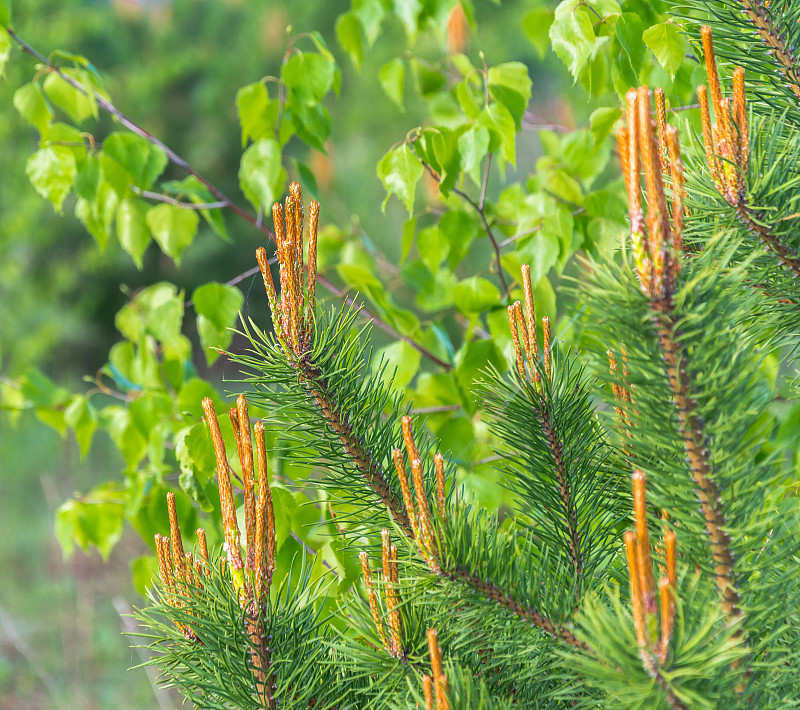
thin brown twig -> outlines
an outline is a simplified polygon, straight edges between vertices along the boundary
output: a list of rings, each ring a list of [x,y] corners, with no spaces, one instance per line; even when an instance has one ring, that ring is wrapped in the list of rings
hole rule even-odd
[[[516,241],[537,232],[541,230],[543,225],[539,224],[537,226],[508,238],[499,244],[499,248],[502,249]],[[571,213],[573,217],[585,212],[585,207],[579,207]]]
[[[484,209],[466,193],[458,188],[452,187],[451,191],[459,196],[476,211],[481,221],[483,228],[491,243],[495,254],[497,265],[497,273],[503,290],[506,296],[509,296],[510,289],[503,273],[501,262],[500,248],[486,217]],[[429,174],[437,183],[441,182],[441,178],[431,166],[424,161],[420,161],[423,166]]]
[[[133,192],[142,197],[170,204],[183,209],[196,210],[219,209],[227,207],[227,203],[223,201],[219,201],[208,203],[189,203],[181,201],[164,194],[146,190],[142,190],[134,186],[130,186]]]
[[[433,353],[417,343],[411,337],[400,334],[389,325],[376,317],[364,307],[359,305],[355,299],[347,295],[346,291],[338,288],[318,274],[317,281],[339,298],[342,298],[346,305],[349,305],[359,309],[360,315],[365,319],[373,321],[375,325],[397,339],[403,341],[432,361],[447,371],[452,370],[452,365],[439,358]]]
[[[218,200],[224,203],[226,207],[259,228],[274,241],[274,236],[269,229],[257,223],[256,219],[232,201],[220,190],[199,173],[185,160],[160,140],[119,110],[104,96],[98,92],[85,86],[80,82],[64,72],[41,53],[26,42],[9,27],[7,33],[24,51],[40,61],[52,71],[58,74],[60,78],[84,95],[92,95],[102,109],[116,118],[122,125],[162,150],[171,162],[199,180]]]

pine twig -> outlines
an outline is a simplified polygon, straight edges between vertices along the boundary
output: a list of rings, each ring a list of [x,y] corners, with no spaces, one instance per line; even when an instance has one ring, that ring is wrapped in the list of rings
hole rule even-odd
[[[798,68],[792,55],[779,31],[774,26],[766,8],[753,0],[739,0],[747,17],[754,26],[762,39],[771,49],[777,59],[783,66],[785,70],[784,75],[790,88],[800,101],[800,78],[798,74]]]
[[[487,599],[496,603],[510,611],[518,617],[541,629],[556,639],[564,642],[582,651],[591,652],[590,646],[579,639],[566,627],[550,620],[534,608],[522,605],[493,583],[483,580],[476,574],[470,572],[461,566],[451,569],[442,569],[442,575],[453,581],[466,584],[478,592]]]
[[[653,132],[649,90],[642,86],[638,91],[631,89],[627,95],[627,126],[618,130],[618,136],[624,176],[630,204],[631,236],[635,264],[642,291],[647,299],[678,418],[691,476],[695,482],[714,562],[714,577],[721,594],[723,610],[732,617],[740,616],[731,542],[725,527],[724,506],[719,488],[713,479],[705,428],[692,392],[687,353],[680,343],[677,327],[678,319],[674,311],[673,297],[683,260],[682,233],[682,203],[673,203],[672,221],[667,208],[658,143]],[[722,105],[721,93],[712,55],[707,51],[711,95],[716,105]],[[711,168],[722,194],[734,194],[736,176]],[[707,110],[704,114],[703,126],[709,160],[716,161],[716,154],[708,139],[710,133]],[[643,214],[640,182],[640,165],[645,175],[648,215]],[[732,155],[744,155],[745,148],[730,141],[722,147]],[[673,167],[681,165],[676,143],[673,147]],[[704,41],[708,47],[708,30],[704,28]],[[682,184],[682,180],[673,174],[673,182]],[[705,102],[705,93],[700,92],[701,104]],[[680,197],[680,190],[674,188],[675,197]]]

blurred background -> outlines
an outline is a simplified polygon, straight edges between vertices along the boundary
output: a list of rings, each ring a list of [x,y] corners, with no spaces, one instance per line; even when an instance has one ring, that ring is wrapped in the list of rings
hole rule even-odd
[[[407,47],[401,24],[390,21],[358,73],[335,41],[334,20],[351,6],[346,0],[318,3],[234,0],[28,0],[15,6],[14,28],[19,35],[46,55],[56,49],[83,54],[96,66],[117,106],[164,142],[240,203],[237,173],[242,150],[235,101],[237,88],[279,71],[289,24],[294,34],[319,29],[343,70],[341,94],[329,104],[334,149],[304,155],[316,178],[324,216],[393,263],[399,260],[404,217],[396,199],[381,213],[385,192],[375,172],[379,158],[424,118],[423,108],[409,95],[403,113],[384,98],[378,75],[380,67]],[[124,636],[127,610],[141,602],[132,585],[130,563],[146,551],[143,541],[128,528],[106,562],[94,551],[64,559],[53,534],[54,512],[66,498],[106,480],[124,467],[119,453],[105,435],[98,435],[87,458],[82,461],[73,435],[62,438],[28,411],[16,416],[0,413],[0,710],[27,708],[176,708],[180,700],[157,688],[145,669],[127,670],[143,659]],[[12,379],[34,364],[63,386],[79,389],[81,376],[96,372],[106,360],[110,345],[119,339],[113,320],[128,294],[145,285],[168,279],[187,292],[210,280],[226,281],[251,268],[259,234],[243,221],[227,220],[232,245],[213,235],[205,223],[179,269],[155,247],[147,250],[141,272],[116,243],[101,251],[69,209],[59,217],[25,179],[25,162],[38,145],[38,137],[12,107],[13,92],[32,76],[33,59],[15,53],[0,87],[0,374]],[[590,109],[554,98],[554,86],[562,92],[573,83],[563,65],[552,56],[542,61],[519,27],[532,3],[511,0],[499,6],[489,2],[475,3],[480,47],[491,64],[514,60],[526,62],[534,82],[533,105],[542,121],[575,126],[574,109],[583,123]],[[264,319],[262,287],[251,278],[242,281],[245,314]],[[520,136],[518,172],[529,172],[540,150],[535,132]],[[440,53],[441,38],[421,36],[415,54]],[[198,360],[195,365],[202,376],[221,381],[225,362],[219,360],[211,372]],[[170,165],[164,179],[185,177]],[[111,122],[101,117],[101,126],[111,131]]]

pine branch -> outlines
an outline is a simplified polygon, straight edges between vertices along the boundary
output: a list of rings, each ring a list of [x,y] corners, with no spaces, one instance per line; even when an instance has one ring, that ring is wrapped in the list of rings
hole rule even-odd
[[[365,347],[351,329],[358,312],[348,305],[330,319],[316,308],[316,245],[319,205],[313,201],[309,208],[308,270],[303,265],[303,210],[299,184],[293,183],[284,210],[278,203],[272,208],[280,266],[280,299],[274,284],[264,248],[259,248],[257,255],[265,285],[275,333],[273,337],[243,323],[245,333],[251,344],[250,353],[230,355],[232,360],[245,366],[254,376],[243,380],[256,389],[255,395],[279,407],[278,415],[294,424],[286,433],[312,445],[320,454],[311,460],[335,468],[336,474],[322,482],[365,514],[359,519],[379,529],[385,525],[374,520],[371,508],[377,501],[406,535],[413,535],[409,515],[402,505],[396,483],[390,480],[385,467],[391,460],[390,452],[399,442],[394,423],[408,410],[401,410],[398,397],[377,377],[366,376],[371,365]],[[364,481],[371,495],[364,496]],[[277,384],[284,392],[274,391]]]
[[[625,516],[616,492],[619,479],[613,463],[612,451],[596,421],[588,385],[574,359],[551,345],[549,319],[542,318],[544,341],[540,360],[529,267],[522,269],[526,316],[519,301],[507,309],[516,358],[517,372],[512,380],[495,371],[480,387],[488,411],[490,429],[504,445],[497,451],[507,484],[520,498],[517,509],[528,520],[542,548],[550,549],[554,557],[568,562],[572,570],[570,583],[576,598],[593,585],[589,581],[612,557],[615,544],[612,532]]]
[[[671,221],[664,189],[662,156],[666,154],[667,128],[662,128],[657,142],[652,125],[650,92],[643,86],[638,91],[630,90],[626,96],[627,106],[626,127],[619,130],[618,137],[625,181],[629,198],[631,222],[631,240],[637,272],[657,336],[679,423],[680,433],[701,508],[715,564],[714,573],[726,612],[735,617],[741,613],[738,608],[739,596],[735,586],[734,559],[723,513],[724,504],[718,487],[712,478],[713,469],[709,461],[709,449],[702,419],[698,413],[688,366],[688,354],[681,345],[673,298],[676,291],[683,258],[682,235],[683,218],[681,162],[674,128],[669,127],[673,200]],[[712,95],[723,137],[721,150],[744,161],[745,145],[732,145],[727,119],[727,104],[722,103],[713,52],[710,48],[710,30],[704,28],[703,34]],[[700,93],[706,151],[715,181],[725,195],[741,194],[739,176],[719,167],[710,133],[705,91]],[[642,206],[639,165],[644,172],[648,210],[646,218]],[[741,116],[744,109],[742,98],[735,113]]]
[[[736,213],[741,221],[752,235],[760,239],[768,250],[777,256],[783,266],[790,270],[795,278],[800,278],[800,260],[795,251],[786,245],[775,235],[771,229],[760,221],[761,216],[747,203],[746,199],[742,198],[736,203]]]
[[[748,172],[750,157],[750,133],[745,94],[745,73],[743,67],[737,67],[733,75],[733,100],[722,97],[711,27],[703,26],[701,30],[705,60],[716,123],[712,128],[707,90],[705,86],[698,87],[704,140],[706,156],[713,180],[720,192],[734,208],[738,217],[752,235],[760,239],[767,249],[776,255],[783,265],[791,270],[796,278],[800,275],[800,260],[794,250],[789,247],[768,227],[762,221],[762,217],[748,202],[745,181]],[[747,5],[750,0],[741,0]]]
[[[654,313],[653,325],[658,334],[667,376],[673,395],[673,400],[678,416],[684,446],[704,518],[715,563],[715,579],[724,600],[723,605],[727,613],[737,616],[741,613],[738,608],[739,596],[735,586],[733,555],[730,548],[731,541],[726,529],[726,523],[723,511],[724,505],[719,489],[711,477],[712,469],[709,460],[709,449],[702,419],[697,412],[696,403],[692,393],[687,353],[682,349],[676,337],[677,323],[670,298],[656,302],[651,302]]]
[[[784,75],[786,80],[786,84],[800,100],[800,72],[794,58],[787,46],[781,33],[774,25],[767,9],[753,0],[739,0],[746,16],[756,29],[763,42],[769,46],[774,56],[785,70]]]
[[[306,358],[300,362],[300,367],[311,394],[332,430],[339,436],[344,447],[358,469],[389,512],[394,520],[407,535],[413,535],[408,516],[396,494],[390,487],[386,473],[370,451],[365,448],[363,443],[355,434],[347,416],[336,403],[331,395],[331,390],[320,369],[310,359]]]
[[[573,562],[575,584],[577,585],[581,582],[583,575],[583,562],[578,534],[577,516],[574,499],[571,494],[569,482],[563,456],[563,444],[558,438],[551,422],[548,412],[542,409],[537,409],[538,414],[553,457],[555,468],[557,472],[558,487],[564,507],[564,514]]]
[[[481,579],[478,575],[459,565],[452,567],[443,567],[441,574],[454,582],[467,584],[487,600],[494,602],[510,611],[519,618],[544,631],[554,638],[583,651],[591,651],[587,644],[577,638],[574,633],[564,626],[556,623],[543,615],[535,607],[528,607],[515,600],[495,584]]]

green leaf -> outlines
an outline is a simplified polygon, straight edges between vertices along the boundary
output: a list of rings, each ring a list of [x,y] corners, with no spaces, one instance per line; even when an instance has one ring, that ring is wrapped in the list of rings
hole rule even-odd
[[[307,165],[293,158],[292,163],[297,172],[301,184],[303,187],[305,193],[310,193],[312,197],[317,198],[319,195],[319,190],[315,175]]]
[[[175,345],[180,337],[183,314],[183,292],[171,283],[161,282],[140,290],[131,302],[118,311],[114,324],[127,340],[137,343],[146,332],[162,343]]]
[[[420,231],[416,240],[423,262],[427,265],[431,272],[435,272],[448,253],[450,248],[450,242],[437,226],[432,226]]]
[[[12,42],[10,35],[0,26],[0,78],[2,78],[4,74],[6,64],[11,52]],[[2,13],[2,7],[0,7],[0,13]]]
[[[333,86],[336,67],[335,63],[331,58],[315,52],[297,52],[291,56],[282,69],[282,77],[286,85],[305,103],[311,105],[319,103]]]
[[[69,149],[63,146],[50,146],[41,149],[31,155],[26,164],[26,173],[35,189],[44,197],[52,203],[56,211],[61,215],[63,202],[70,190],[77,174],[77,167],[75,157]]]
[[[514,119],[516,125],[519,127],[531,97],[532,82],[529,75],[527,66],[520,62],[508,62],[490,68],[488,74],[489,90],[491,95],[508,109]]]
[[[590,126],[595,148],[599,147],[606,139],[613,129],[614,125],[623,113],[618,107],[597,108],[590,116]]]
[[[552,9],[545,7],[541,7],[530,11],[523,17],[522,24],[522,28],[525,34],[535,47],[540,59],[544,57],[550,45],[549,31],[554,19],[554,14]]]
[[[184,382],[181,387],[178,396],[178,408],[183,413],[198,420],[202,419],[204,415],[201,404],[203,399],[207,397],[211,399],[214,404],[215,411],[220,411],[224,409],[223,402],[211,384],[205,380],[196,377],[192,377]]]
[[[91,202],[95,201],[98,196],[98,191],[102,181],[102,177],[99,162],[96,156],[88,153],[78,164],[78,171],[74,184],[75,193],[79,197]]]
[[[215,469],[215,456],[213,446],[206,425],[202,420],[183,430],[176,435],[175,442],[175,454],[179,464],[181,472],[179,481],[181,488],[189,494],[192,499],[196,501],[205,512],[209,512],[214,509],[205,492],[205,486],[208,481],[213,478]]]
[[[500,304],[500,293],[496,286],[487,280],[477,276],[473,276],[457,283],[453,288],[453,299],[458,309],[465,313],[480,313]]]
[[[211,365],[219,355],[219,350],[223,350],[230,344],[233,335],[231,328],[243,303],[243,297],[241,291],[233,286],[212,282],[198,287],[193,293],[192,298],[197,316],[197,326],[201,344],[205,352],[207,364]]]
[[[469,129],[460,135],[458,139],[458,148],[461,155],[461,162],[462,168],[470,177],[476,186],[481,186],[480,166],[489,149],[490,139],[489,130],[484,126],[478,126]]]
[[[380,365],[386,364],[385,375],[387,381],[391,381],[393,387],[399,391],[407,386],[416,374],[420,364],[421,353],[404,341],[398,341],[383,348],[378,352],[378,356],[373,362],[373,367],[376,371]]]
[[[139,135],[129,132],[113,132],[103,141],[103,152],[113,159],[131,175],[137,187],[146,190],[150,188],[166,167],[168,160],[163,150]]]
[[[241,188],[247,199],[257,210],[263,207],[268,210],[279,197],[286,178],[286,172],[282,167],[280,146],[272,139],[264,138],[253,143],[244,153],[241,160],[239,172],[239,179]]]
[[[517,258],[531,267],[531,283],[536,284],[551,268],[557,264],[561,250],[561,241],[559,233],[553,231],[551,223],[547,222],[550,229],[537,231],[518,251]],[[515,273],[516,269],[511,272]]]
[[[39,408],[48,408],[62,406],[69,398],[69,392],[65,388],[57,386],[53,380],[34,367],[29,367],[17,381],[17,384],[26,404]]]
[[[643,65],[646,48],[643,39],[644,25],[640,16],[633,12],[625,12],[620,17],[615,26],[615,33],[618,41],[629,61],[635,76],[637,76]]]
[[[43,83],[43,88],[51,102],[64,111],[74,123],[79,124],[94,114],[94,104],[83,92],[79,91],[61,77],[58,73],[53,72],[48,74]],[[71,69],[61,69],[63,73],[75,79],[79,79],[77,70]]]
[[[441,175],[439,183],[439,191],[446,197],[454,186],[461,173],[461,157],[458,145],[458,135],[453,131],[445,129],[439,129],[432,137],[432,147]]]
[[[98,417],[98,425],[107,432],[122,454],[128,469],[133,469],[146,454],[147,442],[132,421],[129,409],[116,405],[110,405],[101,410]]]
[[[561,3],[556,11],[555,18],[549,30],[549,34],[553,49],[557,55],[566,65],[575,81],[594,50],[596,41],[591,18],[588,11],[583,7],[575,7],[573,0],[567,0]]]
[[[443,215],[439,222],[438,228],[441,233],[448,241],[450,246],[448,260],[451,269],[455,269],[468,252],[473,241],[478,235],[479,230],[476,220],[471,216],[462,211],[449,211]]]
[[[403,25],[409,41],[413,41],[416,37],[419,25],[419,18],[423,9],[420,0],[401,0],[398,2],[394,2],[394,12]]]
[[[513,165],[515,165],[516,157],[515,147],[516,129],[514,120],[510,112],[502,103],[493,102],[484,108],[478,121],[478,125],[483,126],[488,129],[491,138],[489,146],[489,150],[493,152],[499,145],[501,155]]]
[[[164,253],[171,257],[179,266],[183,251],[191,244],[197,231],[199,219],[195,211],[178,207],[171,204],[164,203],[151,208],[146,212],[145,221],[147,226]]]
[[[289,112],[291,117],[291,125],[299,138],[322,153],[326,153],[325,142],[330,134],[330,115],[321,103],[309,103],[294,101],[290,94],[288,105]]]
[[[338,41],[340,45],[348,54],[356,70],[359,71],[364,57],[364,35],[361,22],[356,14],[352,12],[341,14],[337,19],[335,28]]]
[[[87,397],[80,395],[75,395],[66,407],[64,412],[66,424],[74,430],[77,442],[79,446],[81,454],[81,458],[85,458],[90,447],[93,434],[97,426],[97,418],[94,409],[90,404]]]
[[[422,176],[424,168],[420,162],[413,154],[406,144],[402,144],[385,155],[378,164],[377,173],[383,183],[387,196],[383,204],[384,211],[391,194],[395,194],[405,206],[410,216],[413,212],[414,200],[416,186]]]
[[[563,164],[568,172],[583,181],[588,187],[606,166],[610,153],[610,145],[601,142],[597,147],[591,133],[586,130],[576,130],[567,134],[561,141],[562,157]]]
[[[147,205],[140,200],[130,197],[122,200],[117,208],[116,219],[116,226],[118,239],[122,247],[132,258],[138,269],[142,270],[142,258],[151,240],[150,232],[147,226],[146,219]]]
[[[147,597],[148,592],[152,587],[158,583],[159,576],[159,568],[157,558],[153,555],[146,555],[134,559],[131,563],[130,567],[134,588],[139,595],[143,597]]]
[[[397,57],[382,66],[379,71],[379,80],[384,91],[387,95],[400,110],[404,111],[403,93],[404,89],[405,69],[405,64],[401,58]]]
[[[186,196],[193,204],[206,204],[217,202],[217,198],[195,175],[189,175],[181,181],[167,181],[160,184],[163,189],[180,197]],[[223,218],[222,207],[212,209],[203,209],[199,211],[211,228],[213,232],[226,241],[231,242]]]
[[[61,505],[56,514],[55,533],[65,557],[69,557],[73,552],[76,544],[87,552],[92,545],[97,547],[104,559],[107,559],[112,549],[120,539],[124,530],[124,516],[125,506],[123,493],[110,483],[99,486],[84,496],[70,500]]]
[[[455,88],[455,94],[461,108],[466,116],[471,119],[477,119],[484,105],[485,99],[482,88],[477,87],[474,82],[471,74],[465,80],[457,84]]]
[[[412,70],[416,83],[418,91],[422,97],[428,98],[437,93],[446,85],[446,79],[442,72],[431,68],[424,63],[412,57],[410,62]]]
[[[297,501],[287,489],[271,482],[271,489],[273,500],[273,504],[275,519],[275,529],[276,547],[278,551],[290,535],[293,521],[297,514],[298,508]]]
[[[119,198],[116,192],[108,182],[102,181],[97,187],[97,193],[93,200],[89,200],[79,197],[75,207],[75,213],[78,218],[97,242],[101,252],[105,247],[113,224]]]
[[[42,95],[41,90],[37,84],[33,83],[26,83],[14,93],[13,104],[22,117],[34,126],[38,130],[40,134],[44,134],[49,124],[53,117],[53,113]]]
[[[469,411],[475,411],[475,399],[470,393],[481,372],[492,365],[503,371],[506,367],[505,359],[496,344],[491,340],[477,340],[465,344],[456,352],[454,374],[457,382],[463,391],[462,398]]]
[[[257,140],[268,136],[273,128],[274,122],[277,118],[278,105],[274,103],[274,109],[270,114],[270,99],[266,88],[263,82],[260,81],[240,88],[236,93],[236,103],[241,127],[242,147],[246,146],[248,139]]]
[[[162,420],[169,420],[171,416],[173,401],[171,397],[163,392],[155,391],[146,391],[130,404],[129,409],[132,422],[144,438],[149,441],[153,431],[157,430]]]
[[[359,0],[353,3],[353,12],[357,17],[361,24],[368,46],[372,46],[380,33],[382,20],[386,14],[388,9],[382,0]]]
[[[7,27],[10,25],[12,16],[12,0],[0,0],[0,27]]]
[[[679,26],[669,21],[652,26],[643,32],[643,39],[648,48],[652,51],[663,68],[670,74],[673,79],[685,56],[687,50],[686,41],[680,30]]]

